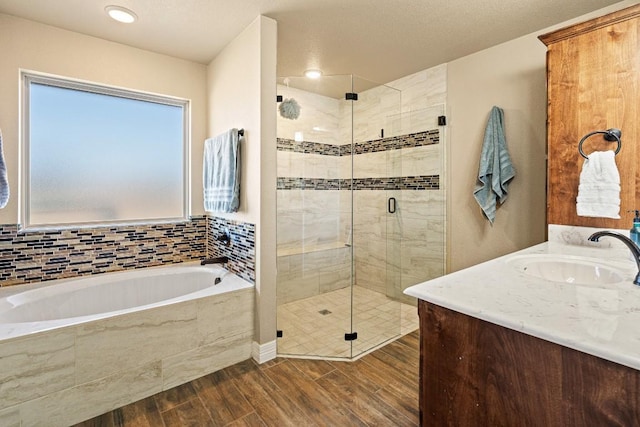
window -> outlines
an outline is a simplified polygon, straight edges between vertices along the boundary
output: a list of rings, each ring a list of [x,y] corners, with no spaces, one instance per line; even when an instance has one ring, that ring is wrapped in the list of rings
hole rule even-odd
[[[188,142],[189,104],[187,100],[155,95],[32,73],[23,72],[23,113],[22,160],[23,170],[22,201],[22,223],[25,228],[43,228],[70,225],[97,225],[117,223],[157,222],[187,220],[189,203]]]

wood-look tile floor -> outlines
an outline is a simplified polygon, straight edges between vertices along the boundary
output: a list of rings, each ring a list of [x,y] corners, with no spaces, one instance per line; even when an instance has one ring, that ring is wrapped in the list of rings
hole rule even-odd
[[[419,426],[418,389],[419,357],[419,332],[415,331],[353,362],[343,362],[281,358],[259,365],[252,360],[244,361],[222,370],[79,424],[75,427],[120,426],[135,427],[222,426]]]

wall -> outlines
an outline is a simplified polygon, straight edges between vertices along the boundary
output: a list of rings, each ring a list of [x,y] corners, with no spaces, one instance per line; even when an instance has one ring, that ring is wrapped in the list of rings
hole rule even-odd
[[[537,36],[558,28],[628,6],[635,2],[622,2],[598,11],[493,47],[448,63],[447,83],[448,87],[447,103],[449,119],[448,185],[449,189],[447,225],[449,236],[448,271],[454,271],[545,241],[545,199],[546,103],[546,47],[538,40]],[[508,199],[498,210],[494,226],[489,225],[473,197],[484,130],[490,109],[494,104],[505,110],[506,140],[517,174],[510,187]]]
[[[0,128],[2,129],[4,154],[7,165],[11,196],[7,207],[0,210],[0,267],[3,273],[0,279],[0,286],[50,279],[178,262],[200,258],[204,255],[206,223],[202,214],[201,165],[202,147],[206,126],[206,69],[204,65],[178,59],[33,22],[0,14],[0,51],[4,53],[0,66]],[[93,228],[89,230],[76,228],[60,231],[22,233],[19,229],[19,78],[19,69],[24,69],[132,89],[191,99],[191,142],[193,194],[192,201],[192,220],[184,223]]]
[[[200,182],[194,177],[201,177],[201,153],[206,127],[206,67],[200,64],[150,52],[6,15],[0,15],[0,50],[2,54],[0,65],[0,123],[3,135],[4,152],[9,176],[11,197],[6,208],[0,210],[0,224],[18,224],[18,195],[19,101],[19,68],[128,88],[191,99],[192,174],[195,183]],[[193,185],[192,214],[203,214],[201,185]]]
[[[241,191],[239,212],[229,214],[214,214],[227,220],[254,224],[256,240],[256,342],[261,345],[269,344],[275,357],[276,311],[276,192],[276,119],[274,107],[276,98],[276,63],[277,25],[274,20],[260,16],[226,47],[207,67],[207,87],[209,123],[207,136],[215,136],[233,127],[245,129],[245,137],[241,144]]]

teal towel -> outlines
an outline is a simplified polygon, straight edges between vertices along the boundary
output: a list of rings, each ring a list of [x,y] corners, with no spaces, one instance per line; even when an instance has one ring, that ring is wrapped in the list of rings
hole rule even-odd
[[[220,135],[206,140],[204,149],[203,164],[204,207],[206,212],[236,212],[239,206],[240,184],[240,161],[239,138],[238,130],[234,128]]]
[[[4,208],[7,204],[9,199],[10,190],[7,175],[7,171],[3,153],[2,134],[0,130],[0,208]]]
[[[505,203],[509,183],[515,176],[515,171],[508,152],[504,132],[504,111],[498,107],[494,106],[491,111],[485,132],[478,173],[478,179],[481,183],[474,189],[474,196],[488,220],[492,225],[495,219],[497,204]]]

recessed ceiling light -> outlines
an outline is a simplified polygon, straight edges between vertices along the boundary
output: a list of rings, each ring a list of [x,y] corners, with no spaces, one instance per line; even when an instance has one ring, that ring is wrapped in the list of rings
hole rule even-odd
[[[308,69],[310,70],[306,70],[304,74],[307,78],[316,79],[322,76],[322,71],[315,69]]]
[[[137,16],[134,12],[130,10],[120,6],[111,5],[105,7],[105,10],[110,17],[115,20],[124,23],[132,23],[137,20]]]

